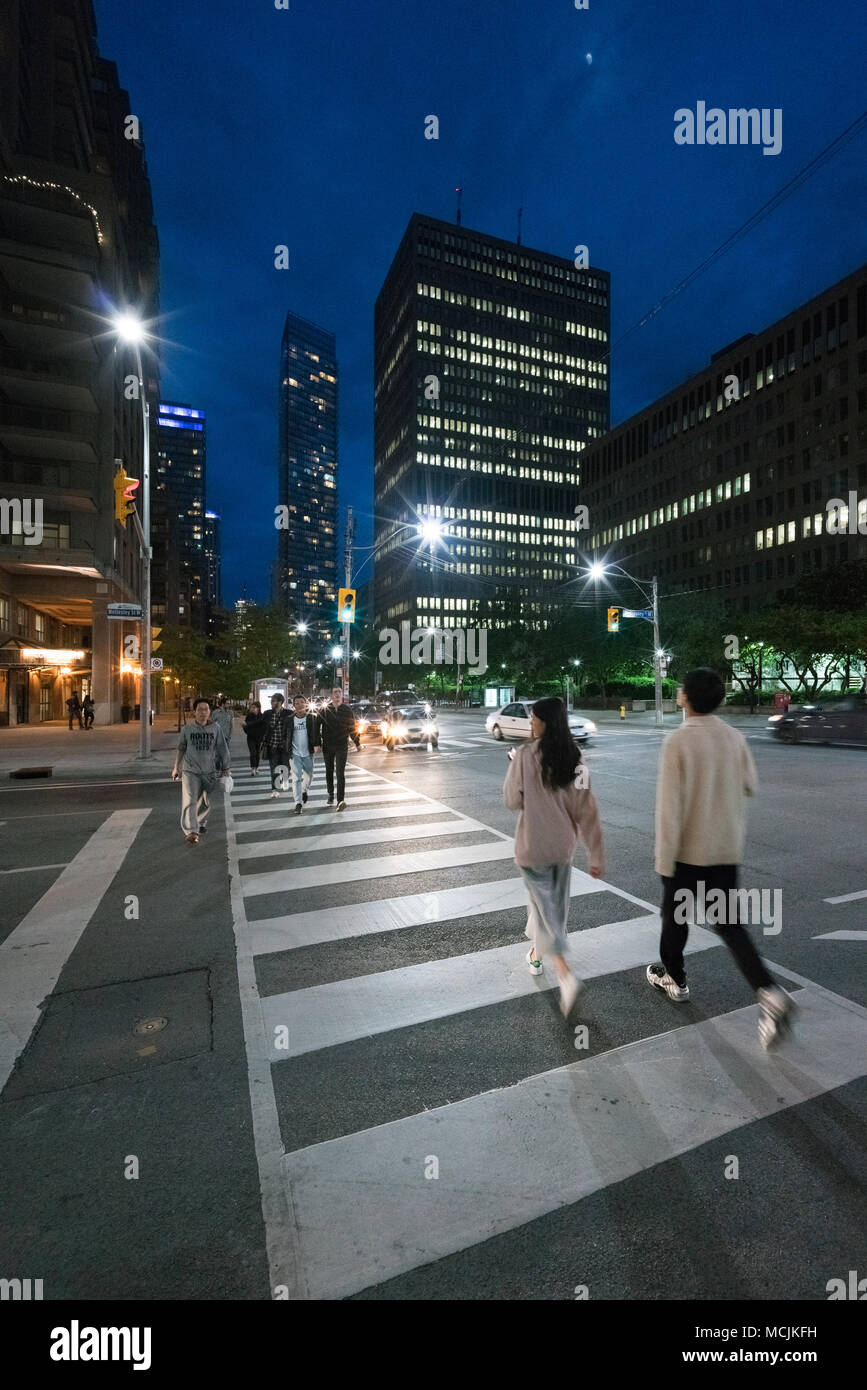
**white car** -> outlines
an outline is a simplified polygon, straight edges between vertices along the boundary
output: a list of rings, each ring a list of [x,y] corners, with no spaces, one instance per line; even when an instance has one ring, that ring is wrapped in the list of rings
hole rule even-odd
[[[531,734],[530,715],[534,701],[529,699],[521,699],[508,704],[493,712],[486,718],[486,728],[497,741],[506,738],[530,738]],[[568,716],[569,727],[576,742],[585,743],[591,734],[597,734],[597,727],[594,722],[571,712]]]

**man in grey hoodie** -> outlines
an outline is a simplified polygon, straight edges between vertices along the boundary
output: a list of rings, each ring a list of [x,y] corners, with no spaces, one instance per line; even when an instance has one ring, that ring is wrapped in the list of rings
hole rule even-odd
[[[217,724],[210,722],[211,714],[209,702],[201,697],[194,702],[194,722],[181,729],[172,779],[182,778],[182,805],[181,824],[187,843],[197,844],[201,835],[207,832],[207,820],[210,808],[210,794],[216,784],[218,768],[222,776],[227,776],[230,768],[230,754],[223,731]]]

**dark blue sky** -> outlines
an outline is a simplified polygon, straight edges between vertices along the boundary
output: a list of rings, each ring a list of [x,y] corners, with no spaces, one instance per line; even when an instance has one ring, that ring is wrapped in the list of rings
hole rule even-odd
[[[369,543],[372,496],[372,321],[374,300],[412,211],[453,218],[456,184],[462,184],[464,225],[511,239],[522,203],[524,244],[568,257],[577,243],[588,243],[593,264],[611,271],[613,340],[622,334],[862,112],[867,23],[863,1],[739,0],[713,6],[684,0],[592,0],[585,12],[562,0],[293,0],[287,12],[266,0],[161,0],[96,0],[99,50],[116,63],[142,125],[162,247],[163,397],[201,405],[208,413],[208,504],[223,517],[223,599],[231,604],[246,583],[250,597],[266,600],[276,541],[277,376],[283,319],[288,308],[336,332],[340,375],[340,503],[357,507],[361,544]],[[615,351],[611,365],[612,423],[617,423],[703,366],[716,348],[781,316],[867,259],[867,135],[862,133],[757,228]],[[701,101],[709,106],[782,108],[782,151],[768,157],[756,146],[677,146],[673,112]],[[274,246],[289,245],[290,270],[274,270]],[[440,117],[439,141],[423,138],[427,114]]]

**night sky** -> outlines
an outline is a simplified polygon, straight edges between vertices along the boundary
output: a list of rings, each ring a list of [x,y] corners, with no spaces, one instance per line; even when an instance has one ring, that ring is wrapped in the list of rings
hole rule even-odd
[[[413,210],[452,220],[461,183],[464,226],[512,239],[523,204],[523,244],[570,258],[577,243],[589,245],[592,264],[611,271],[614,342],[856,118],[864,108],[867,14],[862,0],[768,0],[709,5],[697,0],[592,0],[586,12],[563,0],[291,0],[286,12],[269,0],[96,0],[99,52],[115,62],[142,125],[161,247],[162,397],[202,406],[208,414],[208,506],[222,514],[224,604],[233,603],[245,584],[250,598],[267,601],[276,540],[277,385],[281,331],[288,308],[336,333],[340,384],[339,449],[341,527],[348,502],[359,514],[359,544],[370,544],[372,493],[372,334],[375,297]],[[753,231],[614,351],[611,366],[613,425],[705,366],[713,351],[783,315],[867,259],[867,134],[862,132]],[[673,113],[700,101],[710,106],[782,108],[782,151],[765,156],[760,146],[677,146]],[[274,269],[274,246],[289,245],[290,269]],[[424,139],[424,117],[439,116],[439,141]]]

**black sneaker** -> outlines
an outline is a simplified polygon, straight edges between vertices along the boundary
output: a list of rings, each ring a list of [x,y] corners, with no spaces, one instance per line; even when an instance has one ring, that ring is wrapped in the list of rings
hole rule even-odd
[[[302,807],[301,803],[296,803],[294,810],[294,814],[297,816],[302,814]]]
[[[308,798],[308,793],[307,791],[303,791],[302,798],[303,803],[307,804]]]
[[[334,801],[333,797],[329,797],[326,803],[327,806],[331,807],[334,805]]]
[[[208,827],[204,825],[200,825],[199,830],[199,835],[206,835]]]
[[[681,986],[668,973],[663,965],[659,964],[647,966],[646,977],[650,984],[664,992],[674,1001],[681,1002],[689,998],[689,990],[685,980]]]

